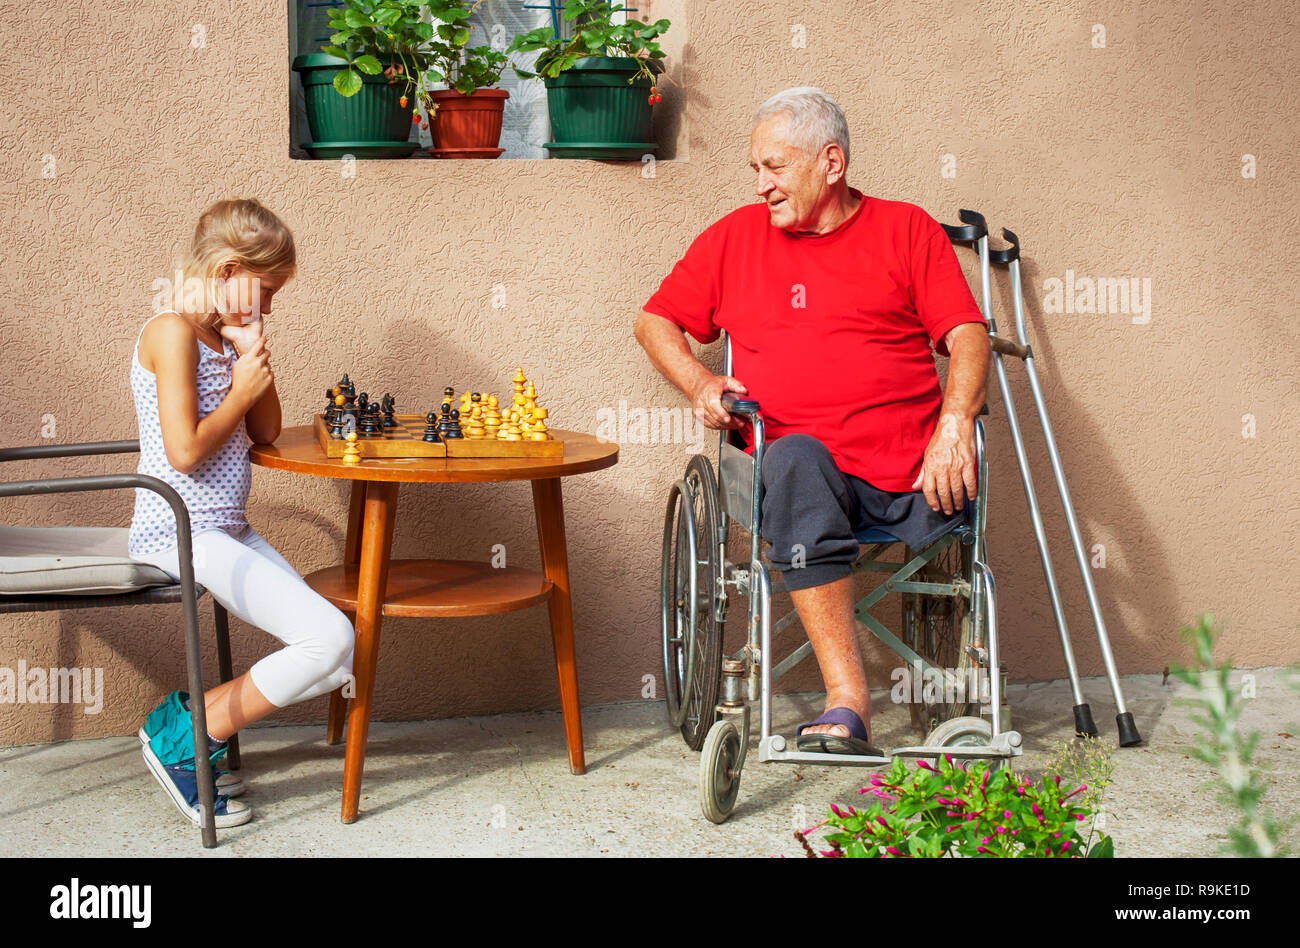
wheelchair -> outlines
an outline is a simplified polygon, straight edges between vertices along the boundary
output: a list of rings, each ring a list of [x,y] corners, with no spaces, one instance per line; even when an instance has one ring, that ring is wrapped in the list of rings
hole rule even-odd
[[[799,621],[795,610],[774,623],[772,613],[773,584],[782,576],[762,560],[761,515],[764,425],[759,402],[726,392],[722,405],[750,426],[754,453],[746,453],[728,429],[720,432],[717,469],[704,454],[694,455],[669,493],[663,531],[661,575],[661,633],[667,714],[691,750],[701,751],[699,793],[702,812],[712,823],[724,822],[734,810],[751,737],[751,706],[759,704],[758,760],[764,762],[872,767],[888,766],[894,758],[988,759],[995,766],[1021,754],[1021,734],[1007,727],[1001,702],[1005,684],[999,658],[994,577],[986,561],[984,534],[987,488],[984,424],[976,418],[978,492],[949,532],[918,551],[877,527],[861,531],[854,571],[884,573],[884,581],[855,604],[855,618],[904,661],[910,683],[912,721],[928,732],[923,745],[897,747],[882,757],[789,750],[786,738],[771,731],[772,684],[814,652],[807,639],[778,662],[773,637]],[[723,656],[724,626],[733,597],[745,598],[746,643],[731,655]],[[871,608],[893,591],[901,595],[901,628],[897,635],[870,613]],[[748,562],[732,562],[727,557],[732,522],[749,534]],[[732,347],[724,332],[724,375],[732,372]],[[990,709],[987,717],[978,712],[981,703]]]

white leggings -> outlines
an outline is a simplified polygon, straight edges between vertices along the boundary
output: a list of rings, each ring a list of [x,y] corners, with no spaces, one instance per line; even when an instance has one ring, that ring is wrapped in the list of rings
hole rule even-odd
[[[249,525],[243,532],[234,527],[234,536],[218,528],[204,529],[192,538],[195,579],[228,611],[281,640],[286,647],[258,661],[249,671],[258,690],[278,708],[334,691],[350,678],[353,663],[354,627],[345,614],[309,587],[293,567]],[[165,551],[131,558],[154,565],[179,581],[178,549],[173,547]]]

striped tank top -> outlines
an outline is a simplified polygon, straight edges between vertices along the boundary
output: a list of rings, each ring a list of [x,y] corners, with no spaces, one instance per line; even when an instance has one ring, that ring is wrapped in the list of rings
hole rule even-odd
[[[158,394],[155,374],[145,369],[139,361],[139,334],[133,354],[130,378],[138,424],[140,449],[137,473],[158,478],[173,487],[184,501],[190,518],[192,535],[204,529],[221,528],[234,532],[248,526],[245,510],[251,479],[248,436],[243,418],[223,445],[190,474],[182,474],[170,465],[164,447],[158,412]],[[136,487],[134,513],[129,532],[128,556],[142,556],[161,552],[177,545],[175,518],[168,503],[156,492]],[[223,352],[219,354],[196,338],[200,354],[195,377],[199,419],[215,411],[230,390],[236,353],[230,341],[222,338]]]

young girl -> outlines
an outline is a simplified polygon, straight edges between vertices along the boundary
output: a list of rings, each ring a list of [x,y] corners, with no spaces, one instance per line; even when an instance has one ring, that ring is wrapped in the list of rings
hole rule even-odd
[[[146,322],[138,338],[130,375],[139,428],[140,448],[139,473],[154,476],[173,486],[185,503],[191,521],[195,580],[230,612],[279,639],[286,647],[258,661],[245,674],[204,694],[210,759],[215,763],[225,752],[229,736],[277,709],[339,688],[351,675],[354,629],[345,615],[309,587],[291,565],[247,523],[245,507],[250,482],[249,442],[272,443],[281,431],[281,415],[264,327],[275,292],[297,273],[294,238],[279,218],[255,200],[231,200],[214,203],[200,218],[173,291],[174,309],[160,312]],[[183,815],[198,825],[199,811],[189,694],[175,690],[149,715],[139,733],[147,766]],[[150,563],[179,581],[176,523],[170,507],[157,493],[138,488],[127,550],[133,559]],[[214,769],[217,827],[240,825],[253,817],[248,805],[228,799],[244,791],[240,778]]]

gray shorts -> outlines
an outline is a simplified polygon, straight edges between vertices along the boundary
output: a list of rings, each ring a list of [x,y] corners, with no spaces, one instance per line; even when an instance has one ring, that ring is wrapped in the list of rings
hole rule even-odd
[[[764,445],[761,535],[772,545],[765,558],[771,566],[781,571],[787,589],[803,589],[832,582],[850,574],[860,546],[856,534],[873,527],[886,531],[914,549],[921,549],[949,532],[956,523],[966,523],[973,505],[969,498],[952,516],[930,509],[921,491],[896,493],[880,490],[862,478],[840,471],[826,446],[808,434],[787,434]]]

